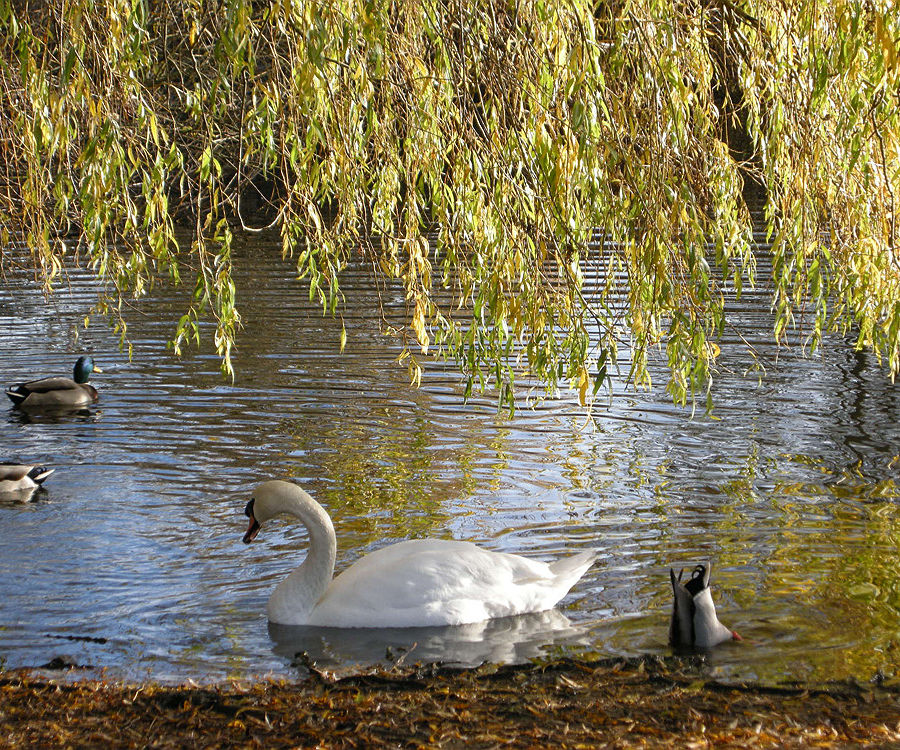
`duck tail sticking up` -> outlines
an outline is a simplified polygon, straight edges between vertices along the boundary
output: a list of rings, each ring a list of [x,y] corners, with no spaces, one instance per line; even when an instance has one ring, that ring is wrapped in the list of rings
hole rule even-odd
[[[710,580],[711,567],[709,563],[695,565],[688,581],[682,584],[683,568],[676,577],[674,570],[670,568],[670,577],[673,593],[673,605],[669,630],[669,641],[672,646],[707,649],[728,640],[742,640],[741,636],[724,626],[718,619],[709,584]]]

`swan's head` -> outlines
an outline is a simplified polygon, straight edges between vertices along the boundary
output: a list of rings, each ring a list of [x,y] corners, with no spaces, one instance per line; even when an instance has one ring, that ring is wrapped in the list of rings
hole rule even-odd
[[[283,513],[288,513],[302,518],[303,508],[311,506],[318,507],[309,495],[299,487],[291,482],[280,480],[271,480],[263,483],[256,488],[252,497],[246,505],[244,513],[249,519],[249,527],[243,538],[243,543],[249,543],[254,540],[261,529],[261,525],[273,517]]]

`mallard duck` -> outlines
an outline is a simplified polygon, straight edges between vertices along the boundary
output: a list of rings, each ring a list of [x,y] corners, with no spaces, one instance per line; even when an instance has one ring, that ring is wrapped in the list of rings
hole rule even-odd
[[[676,579],[674,571],[670,567],[670,577],[674,598],[669,633],[669,641],[672,646],[707,649],[729,640],[742,640],[741,636],[724,625],[718,620],[709,585],[711,567],[708,563],[695,565],[689,581],[682,585],[683,568]]]
[[[62,377],[51,377],[13,385],[8,388],[6,393],[16,406],[25,409],[55,409],[76,408],[86,406],[98,400],[98,391],[87,382],[92,372],[103,372],[94,363],[90,356],[80,356],[76,362],[73,371],[73,379]]]
[[[55,470],[41,466],[4,463],[0,463],[0,493],[10,493],[34,489],[41,485]]]
[[[468,624],[501,617],[543,611],[555,606],[598,557],[598,550],[589,550],[549,563],[510,554],[488,551],[468,542],[434,539],[410,540],[384,547],[363,557],[333,579],[337,537],[327,512],[307,493],[291,482],[276,480],[260,484],[244,510],[251,522],[243,540],[247,544],[257,536],[261,524],[277,514],[288,514],[298,519],[309,532],[309,547],[305,561],[274,589],[268,603],[268,617],[272,623],[350,628],[402,628]]]

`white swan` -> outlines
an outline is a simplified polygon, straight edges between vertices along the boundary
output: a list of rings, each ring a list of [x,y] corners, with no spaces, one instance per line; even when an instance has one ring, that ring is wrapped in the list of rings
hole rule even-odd
[[[484,550],[469,542],[428,539],[401,542],[369,553],[332,580],[336,554],[336,540],[333,525],[325,510],[303,490],[290,482],[275,480],[260,484],[244,511],[251,521],[242,541],[249,544],[256,536],[262,523],[282,512],[300,519],[309,532],[309,548],[305,561],[276,587],[269,600],[267,610],[269,621],[285,625],[308,625],[351,628],[419,627],[467,624],[500,617],[547,610],[556,605],[596,559],[599,551],[590,550],[548,564],[515,555]]]
[[[685,570],[680,571],[677,580],[674,571],[670,567],[670,578],[674,595],[672,615],[670,620],[669,639],[671,645],[707,649],[729,640],[743,640],[738,633],[729,629],[718,620],[709,585],[711,564],[697,564],[693,569],[690,578],[685,584],[680,583]]]

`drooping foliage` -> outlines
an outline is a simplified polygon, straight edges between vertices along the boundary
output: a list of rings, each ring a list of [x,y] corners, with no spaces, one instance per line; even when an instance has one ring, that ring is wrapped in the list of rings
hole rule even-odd
[[[0,0],[0,267],[29,263],[49,289],[70,256],[87,265],[114,289],[100,304],[125,331],[120,304],[160,283],[193,284],[193,301],[172,330],[176,349],[198,336],[203,317],[215,320],[215,342],[227,372],[241,299],[231,277],[231,232],[259,230],[260,213],[247,211],[248,195],[264,195],[266,221],[327,313],[341,310],[341,270],[357,255],[372,267],[373,283],[403,285],[408,305],[405,358],[414,382],[421,376],[421,352],[440,352],[457,359],[471,386],[495,385],[510,404],[517,372],[555,387],[568,382],[587,402],[625,350],[633,384],[648,384],[648,359],[656,349],[668,358],[671,394],[679,402],[708,390],[725,321],[724,295],[755,282],[756,252],[744,190],[749,183],[761,190],[772,257],[776,339],[804,316],[813,348],[826,330],[848,330],[886,359],[892,373],[900,367],[900,264],[895,200],[900,199],[900,21],[891,1],[665,0],[493,0],[223,0],[68,0],[58,7],[41,1]],[[175,240],[179,223],[192,226],[190,242]]]

